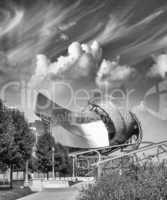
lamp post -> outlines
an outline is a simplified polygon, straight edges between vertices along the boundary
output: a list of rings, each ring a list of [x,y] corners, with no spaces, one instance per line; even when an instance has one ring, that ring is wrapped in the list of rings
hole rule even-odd
[[[29,163],[27,159],[26,161],[25,168],[25,177],[24,186],[28,186],[28,167]]]
[[[35,137],[35,147],[37,145],[38,137],[37,128],[35,127],[30,127],[30,128],[32,131]]]
[[[75,177],[75,160],[76,160],[75,156],[72,156],[72,160],[73,164],[72,167],[73,165],[72,170],[73,168],[72,173],[72,177]]]
[[[55,169],[54,171],[55,160],[54,155],[55,157],[55,149],[56,148],[52,147],[52,177],[54,180],[55,176]]]

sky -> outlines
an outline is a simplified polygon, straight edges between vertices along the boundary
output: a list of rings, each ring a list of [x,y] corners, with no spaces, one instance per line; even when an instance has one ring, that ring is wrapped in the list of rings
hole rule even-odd
[[[0,0],[0,96],[7,105],[18,108],[24,111],[27,118],[31,121],[36,119],[32,109],[33,105],[31,89],[39,90],[40,89],[51,90],[54,82],[56,88],[54,92],[54,97],[57,102],[63,105],[67,105],[70,95],[68,89],[58,85],[60,81],[70,85],[75,93],[79,90],[83,89],[89,93],[93,90],[101,90],[103,95],[106,87],[107,93],[111,93],[116,90],[121,90],[128,94],[129,91],[133,91],[129,103],[129,108],[136,110],[140,117],[143,124],[144,131],[147,139],[153,138],[155,140],[165,139],[166,135],[167,105],[166,87],[167,83],[167,26],[166,22],[167,18],[167,0],[68,0]],[[157,94],[149,94],[163,91],[160,98]],[[69,108],[75,108],[74,101]],[[153,124],[152,128],[148,125]],[[149,95],[152,95],[148,98],[145,98]]]

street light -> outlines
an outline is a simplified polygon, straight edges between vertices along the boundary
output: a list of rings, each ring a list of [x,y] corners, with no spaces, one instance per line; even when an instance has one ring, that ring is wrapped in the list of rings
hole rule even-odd
[[[76,157],[74,156],[72,156],[72,160],[73,164],[72,167],[73,165],[72,169],[73,167],[72,173],[72,177],[75,177],[75,163]]]
[[[52,147],[52,178],[55,178],[55,173],[54,169],[55,161],[54,157],[55,153],[55,149],[56,148]]]
[[[37,128],[32,126],[31,128],[30,126],[30,128],[35,136],[35,145],[37,145],[38,137],[38,135]]]

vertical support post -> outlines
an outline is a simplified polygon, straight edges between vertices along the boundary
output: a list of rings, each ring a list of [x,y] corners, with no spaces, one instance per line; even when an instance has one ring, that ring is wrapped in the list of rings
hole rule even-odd
[[[72,159],[73,164],[72,165],[72,177],[75,177],[75,156],[73,156]]]
[[[38,137],[38,136],[36,128],[35,129],[35,144],[37,147]]]
[[[157,156],[156,154],[158,162],[159,164],[160,162],[159,156],[160,154],[160,147],[162,146],[158,146],[157,149]]]
[[[102,169],[100,164],[98,164],[97,169],[97,177],[100,178],[101,177]]]
[[[55,172],[54,168],[55,164],[55,157],[54,159],[55,155],[55,149],[56,148],[52,147],[52,177],[54,180],[55,176]]]
[[[98,164],[97,167],[97,178],[100,178],[102,174],[102,168],[100,164]],[[96,152],[98,155],[98,162],[102,161],[101,160],[101,155],[99,151],[96,151]]]
[[[27,159],[26,161],[25,168],[25,181],[24,185],[27,186],[28,184],[28,167],[29,163]]]

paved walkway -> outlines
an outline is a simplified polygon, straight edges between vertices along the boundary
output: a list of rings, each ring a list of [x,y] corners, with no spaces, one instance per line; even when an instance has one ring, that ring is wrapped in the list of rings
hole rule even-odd
[[[65,189],[54,189],[44,190],[44,191],[33,194],[20,199],[18,200],[76,200],[77,197],[79,193],[78,189],[74,188],[69,188]]]

